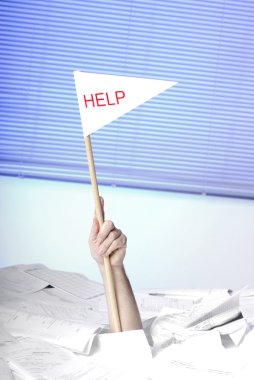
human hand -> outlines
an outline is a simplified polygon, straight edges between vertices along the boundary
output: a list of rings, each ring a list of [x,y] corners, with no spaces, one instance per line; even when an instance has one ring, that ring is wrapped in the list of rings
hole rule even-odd
[[[122,232],[121,230],[116,228],[113,222],[109,220],[104,221],[100,229],[99,223],[96,217],[94,218],[89,238],[89,245],[92,257],[94,258],[98,265],[102,267],[104,263],[104,257],[110,256],[110,261],[112,266],[122,266],[125,255],[126,254],[127,238]],[[103,199],[102,202],[102,208],[103,206]]]

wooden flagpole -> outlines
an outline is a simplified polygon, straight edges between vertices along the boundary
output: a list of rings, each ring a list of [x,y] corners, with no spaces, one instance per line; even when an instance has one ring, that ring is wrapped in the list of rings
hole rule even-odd
[[[114,332],[118,332],[122,331],[115,291],[114,282],[112,274],[111,266],[109,257],[104,257],[105,277],[105,285],[107,297],[108,306],[112,320],[113,328]],[[96,174],[94,162],[91,142],[90,135],[85,137],[86,149],[88,161],[90,175],[95,205],[96,216],[99,222],[100,227],[103,223],[104,219],[100,199]]]

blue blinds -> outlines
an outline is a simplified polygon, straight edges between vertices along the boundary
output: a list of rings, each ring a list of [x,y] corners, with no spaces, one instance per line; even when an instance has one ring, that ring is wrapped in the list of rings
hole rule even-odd
[[[7,1],[1,0],[1,112],[0,173],[5,175],[85,182],[90,181],[87,167],[85,149],[73,77],[73,70],[178,81],[178,85],[147,102],[92,135],[93,147],[99,183],[104,184],[254,198],[254,1],[240,0],[152,0],[96,0],[92,1],[76,0],[11,0]]]

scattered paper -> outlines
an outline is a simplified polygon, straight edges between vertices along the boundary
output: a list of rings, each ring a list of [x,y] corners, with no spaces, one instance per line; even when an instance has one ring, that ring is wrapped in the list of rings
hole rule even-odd
[[[66,320],[59,320],[41,315],[36,315],[29,313],[9,309],[5,306],[4,310],[5,312],[3,320],[4,326],[13,336],[31,337],[41,339],[54,344],[69,348],[74,351],[88,353],[90,350],[90,346],[94,336],[94,334],[98,329],[98,325],[96,322],[84,323],[74,322]]]
[[[44,378],[41,374],[47,369],[51,369],[58,365],[59,365],[75,358],[75,356],[72,352],[65,349],[43,341],[30,338],[19,338],[9,344],[8,346],[0,347],[0,354],[8,363],[11,369],[15,371],[27,380],[44,379]]]
[[[0,358],[0,368],[1,380],[14,380],[14,379],[8,364],[7,365],[6,361]]]
[[[165,378],[203,380],[225,379],[252,380],[254,371],[252,355],[254,344],[254,313],[254,290],[245,289],[235,293],[227,289],[150,289],[134,294],[141,312],[144,330],[110,334],[107,325],[108,320],[107,307],[103,286],[88,279],[83,275],[52,270],[40,264],[33,264],[0,269],[0,282],[3,286],[0,308],[0,367],[1,379],[26,380],[130,380],[165,380]]]
[[[44,280],[36,278],[36,279],[28,274],[22,271],[17,268],[7,267],[9,268],[4,268],[0,269],[0,286],[1,290],[0,297],[0,302],[19,296],[35,292],[48,286],[48,282]]]
[[[82,299],[90,299],[98,296],[104,294],[104,289],[103,285],[98,283],[94,281],[89,280],[84,276],[82,274],[65,272],[55,270],[51,270],[47,268],[42,269],[27,269],[25,273],[28,273],[35,278],[45,281],[54,287],[62,290],[68,293],[78,297]]]

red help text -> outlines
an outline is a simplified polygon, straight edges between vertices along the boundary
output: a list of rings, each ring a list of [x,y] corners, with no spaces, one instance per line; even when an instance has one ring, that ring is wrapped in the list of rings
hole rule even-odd
[[[86,108],[91,107],[99,107],[110,106],[119,105],[121,100],[125,99],[125,92],[120,90],[111,93],[105,92],[106,93],[101,92],[93,94],[88,95],[84,95],[84,100],[85,106]]]

